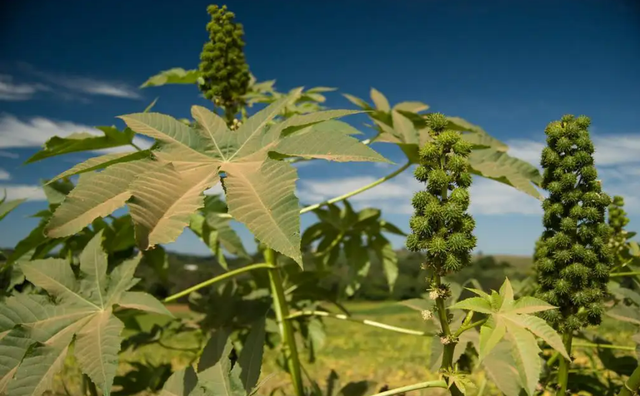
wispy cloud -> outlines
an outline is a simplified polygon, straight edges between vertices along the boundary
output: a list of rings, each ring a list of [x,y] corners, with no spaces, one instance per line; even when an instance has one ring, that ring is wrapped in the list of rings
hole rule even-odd
[[[540,201],[501,183],[487,179],[476,177],[470,191],[471,195],[470,212],[477,215],[516,214],[528,215],[541,213],[540,206]],[[412,173],[408,172],[353,197],[349,200],[357,207],[361,208],[369,206],[381,208],[384,213],[395,214],[413,214],[411,203],[412,196],[418,191],[424,189],[424,185],[413,178]],[[344,178],[304,180],[299,181],[299,189],[297,193],[301,201],[306,204],[314,203],[347,193],[375,181],[378,177],[368,176]]]
[[[7,200],[21,199],[25,198],[31,201],[41,201],[46,200],[46,197],[44,191],[40,186],[34,185],[8,185],[0,184],[0,191],[5,191],[7,196]]]
[[[640,134],[592,134],[595,150],[594,157],[600,178],[603,182],[604,191],[611,195],[622,195],[625,199],[625,208],[627,212],[636,214],[640,213],[640,154]],[[541,141],[519,139],[507,141],[510,154],[527,161],[539,167],[541,151],[545,147],[545,143]]]
[[[47,84],[37,83],[33,83],[17,85],[12,83],[12,76],[2,75],[2,80],[0,80],[0,95],[2,95],[3,81],[6,85],[7,96],[17,98],[11,100],[27,100],[37,91],[47,90],[65,99],[76,99],[86,102],[89,100],[82,95],[97,96],[107,96],[119,98],[136,99],[140,99],[141,96],[137,88],[124,82],[108,79],[97,78],[93,76],[79,75],[47,71],[40,70],[32,65],[22,62],[18,62],[19,70],[35,79]]]
[[[10,180],[11,178],[11,177],[10,173],[5,170],[1,168],[0,169],[0,180]]]
[[[45,85],[38,83],[18,83],[14,82],[14,78],[12,76],[4,74],[0,74],[0,100],[7,101],[23,101],[31,99],[37,92],[44,91],[49,91],[52,89]]]
[[[0,151],[0,157],[15,159],[19,158],[19,155],[15,153],[13,153],[6,151]]]
[[[634,135],[595,135],[593,138],[596,149],[595,159],[598,166],[599,176],[603,181],[605,191],[611,195],[622,195],[625,199],[627,212],[635,214],[640,214],[640,147],[640,134]],[[542,214],[541,203],[536,199],[507,185],[491,180],[475,176],[470,192],[471,196],[470,212],[476,215],[503,215],[507,214],[536,215]],[[370,206],[382,208],[384,212],[391,214],[412,214],[413,210],[410,204],[412,195],[425,187],[414,179],[409,170],[393,179],[354,197],[350,201],[359,208]],[[374,168],[379,175],[338,178],[303,179],[299,181],[297,194],[303,203],[310,204],[344,194],[366,185],[383,176],[382,169]],[[545,142],[519,139],[508,142],[510,154],[538,166],[541,150],[545,147]]]
[[[67,121],[56,121],[43,117],[34,117],[27,120],[22,120],[12,115],[6,114],[0,115],[0,148],[21,147],[37,147],[41,146],[50,138],[54,136],[65,137],[73,133],[80,132],[87,132],[102,136],[102,132],[92,127],[85,125]],[[136,137],[133,141],[142,148],[146,148],[150,147],[152,143],[147,139]],[[112,149],[98,150],[101,152],[114,152],[128,150],[132,148],[126,147]]]

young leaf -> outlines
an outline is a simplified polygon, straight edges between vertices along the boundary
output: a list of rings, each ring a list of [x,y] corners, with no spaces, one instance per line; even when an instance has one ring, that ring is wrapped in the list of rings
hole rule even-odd
[[[0,220],[4,219],[8,214],[14,210],[20,205],[27,200],[25,199],[19,199],[7,201],[3,198],[0,202]]]
[[[142,88],[166,85],[167,84],[195,84],[200,74],[199,70],[186,70],[182,68],[173,68],[161,72],[151,77],[139,87]]]
[[[58,259],[50,259],[20,262],[20,266],[27,280],[46,291],[53,299],[34,294],[17,294],[0,303],[0,351],[5,358],[0,359],[0,372],[4,372],[0,385],[7,387],[9,394],[39,395],[50,388],[52,377],[62,368],[69,344],[76,338],[74,351],[80,368],[87,375],[108,395],[110,391],[118,364],[118,353],[121,341],[120,334],[124,324],[112,314],[113,305],[121,303],[122,294],[137,282],[132,276],[141,257],[126,261],[115,268],[111,274],[107,274],[107,258],[101,247],[102,232],[98,232],[86,246],[80,256],[79,280],[68,262]],[[137,304],[157,306],[161,303],[148,296]],[[16,367],[17,356],[23,354]],[[127,305],[128,296],[122,304]]]
[[[371,88],[370,95],[372,100],[376,107],[376,109],[381,111],[386,112],[390,111],[390,106],[388,101],[384,95],[380,92],[374,88]]]
[[[543,320],[530,314],[556,308],[540,300],[530,297],[514,300],[514,294],[510,283],[507,278],[498,293],[494,291],[491,295],[484,293],[478,293],[481,297],[474,297],[460,301],[450,307],[450,309],[465,309],[490,315],[489,320],[481,327],[480,344],[479,352],[481,360],[489,356],[505,337],[512,344],[513,354],[524,389],[529,395],[533,394],[541,372],[540,360],[538,355],[541,351],[538,347],[534,335],[542,339],[568,359],[568,354],[562,342],[561,336]]]
[[[104,136],[100,136],[85,132],[74,133],[63,138],[56,136],[52,137],[44,144],[44,148],[35,154],[26,161],[27,164],[36,162],[46,158],[75,152],[88,151],[124,146],[128,145],[132,142],[133,134],[122,132],[113,127],[106,127],[96,127],[103,132]]]

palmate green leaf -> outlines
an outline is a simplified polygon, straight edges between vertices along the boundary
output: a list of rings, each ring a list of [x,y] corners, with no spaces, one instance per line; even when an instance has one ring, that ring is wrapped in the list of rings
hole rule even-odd
[[[257,238],[269,246],[301,263],[299,217],[299,205],[295,192],[296,170],[290,164],[270,158],[270,151],[279,155],[303,155],[309,158],[321,158],[337,161],[385,161],[377,153],[347,136],[343,131],[323,129],[319,133],[333,144],[329,145],[313,137],[313,129],[286,134],[289,129],[314,125],[353,112],[349,111],[324,112],[292,117],[281,123],[272,122],[290,102],[301,94],[298,89],[250,117],[237,131],[231,132],[217,115],[202,107],[194,106],[191,112],[197,123],[192,127],[168,116],[156,113],[129,114],[121,117],[132,131],[157,139],[161,144],[152,153],[156,160],[144,159],[111,165],[101,172],[82,174],[80,182],[54,214],[46,231],[52,237],[69,235],[76,232],[97,217],[105,216],[128,201],[135,227],[138,244],[143,249],[175,240],[189,222],[186,212],[195,213],[202,205],[202,192],[212,186],[220,173],[224,175],[223,181],[230,214],[239,221],[244,222]]]
[[[640,314],[638,311],[637,307],[628,306],[619,304],[615,306],[611,309],[606,312],[606,315],[613,318],[621,321],[635,324],[640,326]]]
[[[170,316],[172,316],[171,312],[157,299],[148,293],[142,292],[124,292],[118,302],[119,307],[133,309]]]
[[[506,396],[520,396],[522,388],[520,378],[512,352],[513,348],[511,343],[503,339],[493,350],[491,354],[485,357],[482,361],[482,367],[489,377]]]
[[[175,372],[168,378],[158,396],[189,396],[197,383],[197,375],[194,369],[190,365],[186,368]]]
[[[58,175],[46,183],[49,184],[56,182],[57,180],[75,175],[100,169],[116,164],[148,158],[150,155],[150,150],[143,150],[131,153],[127,152],[123,153],[114,153],[88,159],[88,160],[76,165],[70,169]]]
[[[52,137],[44,144],[44,148],[29,158],[25,163],[33,163],[51,157],[75,152],[90,151],[123,146],[130,145],[134,135],[128,131],[120,131],[114,127],[96,127],[103,132],[104,136],[100,136],[85,132],[74,133],[64,138],[56,136]]]
[[[447,117],[448,122],[449,120],[448,128],[451,129],[463,132],[473,132],[471,133],[463,133],[463,139],[481,148],[492,148],[498,151],[505,152],[508,150],[508,146],[504,143],[494,138],[481,128],[459,117]]]
[[[9,395],[32,395],[37,396],[50,389],[53,377],[63,367],[68,348],[75,336],[74,352],[81,370],[91,378],[102,390],[105,395],[109,394],[118,364],[118,353],[121,341],[120,334],[124,324],[112,314],[113,304],[145,309],[170,315],[168,311],[160,309],[160,302],[147,295],[142,298],[139,294],[128,295],[126,290],[135,284],[134,271],[141,257],[126,261],[107,274],[107,257],[101,248],[102,230],[92,238],[80,255],[79,279],[68,262],[58,259],[46,259],[19,263],[27,280],[46,291],[52,298],[35,294],[19,294],[8,298],[0,304],[0,355],[5,356],[0,361],[0,369],[3,373],[2,385]]]
[[[492,148],[481,149],[473,150],[469,157],[469,162],[471,166],[471,173],[481,176],[509,185],[538,199],[542,199],[542,194],[533,186],[541,184],[542,178],[537,168],[530,164],[522,160],[510,156],[506,153]]]
[[[177,172],[171,163],[167,163],[136,178],[129,187],[133,197],[129,203],[131,215],[134,221],[136,239],[140,247],[145,250],[156,245],[173,242],[182,232],[189,223],[190,215],[200,209],[204,204],[203,191],[218,183],[217,164],[208,165],[181,173]]]
[[[51,238],[57,238],[71,235],[77,233],[97,218],[106,216],[124,205],[132,194],[128,187],[137,176],[141,175],[157,166],[156,162],[149,160],[139,160],[111,166],[98,173],[86,173],[81,176],[77,185],[53,214],[44,231],[45,235]]]
[[[182,68],[173,68],[161,72],[151,77],[139,87],[142,88],[166,85],[167,84],[195,84],[200,74],[199,70],[195,69],[191,70],[186,70]]]
[[[512,354],[515,360],[523,387],[529,396],[533,396],[541,373],[541,361],[538,355],[542,352],[538,346],[534,336],[529,332],[517,326],[511,324],[507,324],[508,331],[513,347]]]
[[[512,344],[514,360],[516,364],[523,388],[532,396],[541,372],[541,368],[539,356],[540,351],[534,336],[541,338],[564,357],[569,358],[560,335],[543,320],[530,314],[556,308],[543,301],[532,297],[524,297],[514,301],[514,293],[510,283],[507,278],[498,292],[493,291],[491,295],[470,289],[480,296],[459,301],[449,308],[454,309],[464,309],[489,315],[489,319],[481,328],[479,352],[481,360],[489,357],[500,343],[505,339]]]

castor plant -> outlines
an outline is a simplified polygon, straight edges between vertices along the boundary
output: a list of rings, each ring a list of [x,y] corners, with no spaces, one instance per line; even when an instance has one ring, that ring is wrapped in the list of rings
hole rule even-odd
[[[607,291],[607,284],[613,256],[607,245],[611,231],[605,220],[605,209],[611,202],[609,196],[602,192],[601,184],[598,180],[593,158],[594,148],[588,130],[590,118],[583,116],[564,115],[561,120],[550,123],[545,130],[547,146],[542,150],[541,165],[544,170],[542,187],[550,193],[543,203],[544,214],[543,219],[544,231],[537,246],[534,258],[538,286],[536,295],[560,309],[542,312],[542,316],[562,334],[565,347],[570,352],[574,332],[586,326],[600,324],[604,309],[602,303]],[[569,360],[561,359],[558,377],[559,395],[566,395]]]

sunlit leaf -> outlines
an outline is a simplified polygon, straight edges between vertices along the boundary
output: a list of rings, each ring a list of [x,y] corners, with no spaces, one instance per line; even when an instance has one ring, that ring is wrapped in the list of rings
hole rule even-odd
[[[142,88],[165,85],[168,84],[195,84],[201,73],[197,70],[186,70],[182,68],[173,68],[161,72],[151,77],[139,87]]]

